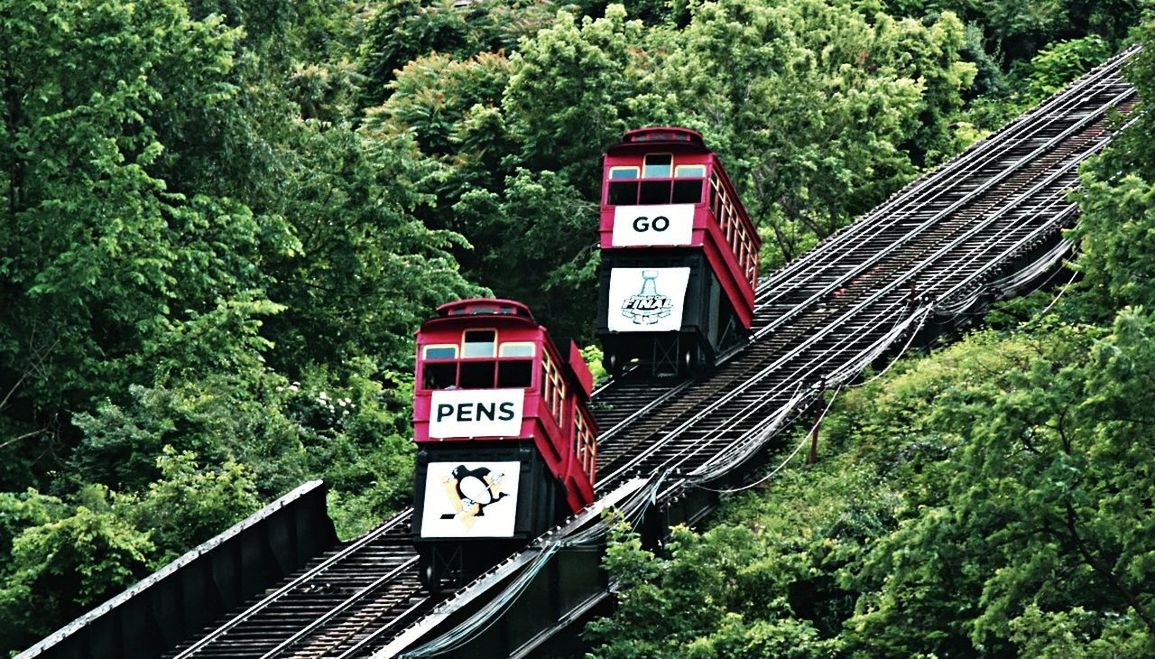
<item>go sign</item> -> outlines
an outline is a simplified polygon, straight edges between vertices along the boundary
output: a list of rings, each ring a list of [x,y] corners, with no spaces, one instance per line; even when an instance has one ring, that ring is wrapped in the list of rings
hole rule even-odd
[[[663,204],[665,205],[625,206],[614,207],[614,219],[612,241],[612,246],[618,247],[635,246],[682,246],[691,244],[695,208],[693,204]]]
[[[655,217],[651,220],[646,216],[640,216],[634,219],[633,223],[633,227],[636,232],[644,232],[651,229],[658,232],[666,231],[670,227],[670,222],[669,218],[660,215]]]

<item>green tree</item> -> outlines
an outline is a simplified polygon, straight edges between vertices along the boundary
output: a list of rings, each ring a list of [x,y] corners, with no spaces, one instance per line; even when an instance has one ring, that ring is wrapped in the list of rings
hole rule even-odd
[[[930,26],[878,16],[876,25],[846,5],[804,1],[785,4],[725,2],[699,4],[666,61],[654,69],[652,91],[632,103],[642,117],[700,127],[716,150],[721,152],[747,206],[769,238],[765,255],[771,265],[792,258],[882,200],[914,175],[916,166],[929,152],[937,157],[958,148],[949,131],[949,116],[962,105],[961,95],[974,78],[974,67],[961,61],[963,26],[949,13]],[[645,112],[643,107],[657,109],[656,115]]]
[[[608,5],[601,19],[559,11],[552,25],[523,40],[508,60],[495,54],[460,60],[445,54],[420,58],[399,71],[388,100],[369,114],[366,125],[393,134],[413,132],[424,155],[438,163],[420,185],[439,200],[426,222],[463,233],[477,249],[475,254],[458,252],[468,274],[501,295],[520,296],[545,282],[551,293],[592,290],[595,262],[588,258],[596,216],[575,214],[575,210],[600,198],[599,154],[627,128],[659,122],[702,128],[712,146],[724,154],[750,208],[772,238],[771,262],[791,257],[882,199],[910,178],[919,162],[953,153],[970,133],[955,135],[951,122],[974,75],[974,66],[962,62],[963,26],[949,14],[928,25],[880,17],[876,26],[849,7],[809,3],[780,5],[721,2],[693,5],[685,28],[670,24],[648,28],[617,5]],[[536,250],[534,276],[493,270],[494,264],[510,264],[510,253]],[[554,326],[580,328],[582,312],[593,303],[589,300],[566,315],[543,314]],[[546,247],[521,248],[525,231],[547,234]]]
[[[136,530],[110,510],[105,490],[97,488],[88,492],[89,505],[79,505],[73,512],[48,523],[28,528],[13,539],[11,555],[0,591],[0,618],[6,622],[0,629],[0,647],[11,649],[24,648],[62,624],[135,582],[149,572],[147,556],[154,549],[148,533]]]
[[[924,0],[888,0],[882,3],[886,13],[897,16],[921,16],[940,11],[953,11],[969,24],[982,30],[985,51],[998,57],[1005,68],[1017,62],[1029,60],[1045,48],[1059,42],[1095,35],[1104,39],[1116,46],[1127,37],[1128,31],[1139,22],[1143,3],[1130,0],[1111,0],[1104,2],[1090,2],[1086,0],[1016,0],[1012,2],[977,2],[956,0],[928,2]]]
[[[525,2],[518,0],[477,3],[462,7],[449,0],[389,0],[373,6],[362,37],[360,68],[366,81],[363,87],[363,106],[370,107],[384,102],[390,95],[390,87],[395,75],[408,64],[429,55],[441,53],[461,62],[481,53],[496,53],[517,48],[519,37],[533,34],[551,21],[555,5],[550,2]]]
[[[486,278],[481,264],[489,248],[501,239],[487,229],[485,222],[475,223],[454,213],[453,208],[465,194],[476,190],[499,194],[516,163],[516,145],[511,141],[500,109],[501,99],[510,77],[510,62],[503,54],[485,53],[461,62],[436,53],[410,61],[390,84],[391,94],[385,104],[367,111],[362,130],[365,135],[387,143],[414,140],[419,150],[411,153],[421,164],[420,175],[414,177],[414,187],[426,194],[430,204],[415,209],[415,215],[431,228],[452,230],[468,237],[471,245],[480,245],[480,250],[461,245],[453,252],[469,277],[492,285],[492,278]]]
[[[466,275],[498,294],[527,301],[554,330],[581,337],[588,336],[588,318],[593,306],[596,207],[588,201],[597,197],[600,184],[598,157],[603,147],[619,137],[626,124],[617,117],[623,86],[618,82],[627,71],[629,39],[640,36],[640,24],[627,21],[619,6],[602,19],[576,19],[570,12],[558,12],[554,25],[523,41],[517,56],[508,59],[500,54],[483,54],[462,61],[435,54],[412,61],[390,84],[392,94],[384,104],[368,113],[364,128],[373,135],[414,134],[423,154],[432,164],[419,186],[437,199],[436,205],[420,215],[430,226],[450,229],[467,236],[477,251],[456,250]],[[591,132],[587,121],[592,117],[606,117],[607,124]]]
[[[388,86],[393,79],[396,71],[422,56],[433,52],[450,53],[467,57],[487,49],[480,44],[475,30],[471,29],[470,18],[480,15],[477,11],[457,11],[451,1],[434,2],[427,6],[420,0],[394,0],[380,5],[373,14],[366,30],[362,56],[362,70],[368,82],[365,86],[365,106],[377,105],[386,99]]]
[[[1033,106],[1059,91],[1072,81],[1106,60],[1113,53],[1110,45],[1103,39],[1094,34],[1080,39],[1061,42],[1044,49],[1030,61],[1030,71],[1027,88],[1024,93],[1026,106]]]
[[[286,305],[283,312],[268,322],[267,334],[277,346],[270,354],[274,366],[296,378],[311,364],[339,364],[367,354],[377,357],[382,369],[411,368],[412,333],[433,308],[451,299],[478,294],[481,290],[465,281],[450,250],[466,246],[460,236],[450,231],[430,229],[414,215],[430,198],[414,192],[414,182],[425,173],[423,164],[408,136],[390,137],[368,132],[356,132],[344,125],[302,131],[300,150],[292,165],[280,211],[289,218],[301,249],[269,261],[266,269],[278,279],[269,288],[269,295]]]
[[[95,481],[122,492],[141,492],[162,475],[157,462],[169,445],[179,452],[192,452],[212,465],[222,465],[231,460],[241,462],[254,472],[263,499],[269,499],[297,485],[310,474],[305,463],[300,428],[285,414],[283,396],[286,379],[275,375],[246,372],[207,377],[198,382],[180,382],[171,386],[131,387],[131,401],[99,403],[93,413],[78,413],[76,423],[84,435],[69,459],[69,480],[78,485]]]
[[[867,468],[856,464],[853,455],[810,469],[799,466],[772,482],[773,498],[760,491],[732,497],[714,527],[702,533],[676,528],[661,557],[641,547],[640,540],[619,527],[612,538],[604,564],[618,584],[618,606],[613,616],[590,623],[586,636],[596,643],[592,657],[653,656],[753,656],[830,657],[843,655],[842,624],[853,614],[857,593],[847,587],[852,573],[877,538],[892,529],[900,499]]]
[[[454,208],[458,220],[478,229],[481,235],[492,236],[492,248],[484,257],[482,268],[486,275],[483,281],[491,282],[496,293],[528,303],[538,319],[548,325],[555,336],[583,337],[590,333],[590,321],[596,312],[598,250],[596,228],[597,206],[584,200],[578,190],[555,172],[518,169],[501,195],[479,190],[466,193]]]
[[[1149,112],[1139,112],[1133,118],[1135,124],[1115,140],[1111,149],[1084,169],[1083,183],[1079,198],[1083,214],[1071,235],[1080,243],[1080,253],[1074,266],[1086,276],[1081,285],[1086,303],[1083,310],[1098,320],[1110,319],[1117,309],[1130,305],[1155,308],[1155,289],[1149,283],[1155,274],[1155,263],[1148,257],[1155,237],[1155,146],[1148,137],[1155,128],[1155,121]],[[1148,99],[1155,95],[1155,58],[1149,45],[1155,41],[1155,17],[1151,17],[1138,32],[1146,48],[1138,55],[1126,74],[1143,99]]]
[[[372,134],[398,135],[404,133],[413,133],[421,152],[430,157],[448,160],[467,157],[475,151],[461,144],[460,134],[464,123],[476,105],[491,108],[499,105],[510,76],[510,61],[501,54],[483,53],[466,60],[457,60],[445,54],[435,53],[412,60],[398,71],[396,79],[389,83],[390,96],[383,104],[368,111],[365,124]]]
[[[13,541],[27,528],[42,525],[62,516],[66,505],[55,497],[45,496],[32,489],[20,493],[12,492],[0,492],[0,575],[7,572],[12,554]]]
[[[180,556],[187,549],[206,541],[259,508],[256,484],[244,466],[234,461],[228,461],[219,469],[203,468],[193,452],[178,452],[167,445],[156,463],[162,477],[149,485],[146,493],[138,497],[130,495],[117,502],[118,507],[127,508],[122,514],[138,529],[146,529],[157,550],[150,555],[150,566],[155,569]]]
[[[1144,504],[1153,494],[1144,475],[1150,463],[1147,442],[1134,440],[1148,425],[1149,393],[1139,391],[1147,377],[1144,357],[1153,347],[1149,314],[1127,310],[1120,315],[1111,334],[1096,341],[1101,331],[1058,329],[990,344],[1004,364],[983,372],[983,377],[957,381],[936,398],[927,418],[932,428],[955,435],[954,449],[939,456],[928,480],[938,489],[910,490],[902,526],[878,544],[861,572],[859,611],[847,626],[854,630],[853,642],[862,656],[907,656],[919,652],[998,656],[1055,640],[1042,622],[1078,621],[1084,652],[1119,651],[1155,642],[1152,615],[1154,600],[1146,558],[1155,548],[1146,531]]]
[[[412,502],[415,447],[412,441],[412,375],[387,372],[381,375],[374,359],[363,357],[340,369],[349,373],[339,382],[326,367],[318,366],[308,369],[300,383],[293,383],[286,389],[285,414],[297,424],[305,451],[304,462],[311,474],[322,477],[331,486],[330,513],[335,519],[340,537],[351,537],[367,530]]]
[[[23,648],[183,553],[187,549],[219,533],[258,507],[253,481],[244,468],[232,461],[219,470],[199,466],[191,452],[180,454],[167,447],[158,461],[160,479],[150,484],[143,495],[117,493],[97,484],[80,487],[71,503],[32,491],[19,495],[0,492],[0,584],[0,648],[4,651]]]
[[[13,447],[44,455],[45,449],[66,453],[68,411],[99,397],[124,399],[130,382],[147,382],[178,360],[186,372],[205,372],[252,357],[252,333],[215,334],[212,346],[193,345],[200,327],[236,321],[251,327],[256,318],[275,311],[261,292],[268,282],[260,267],[262,256],[292,246],[284,225],[229,198],[205,194],[163,176],[174,169],[209,171],[214,155],[205,151],[172,152],[164,137],[191,133],[216,137],[228,131],[221,121],[245,122],[228,76],[239,31],[226,29],[219,20],[191,21],[180,2],[153,0],[141,3],[5,3],[0,8],[7,27],[1,40],[6,106],[0,144],[0,167],[5,173],[0,210],[0,306],[6,310],[0,328],[0,386],[9,419],[26,430],[44,430]],[[203,362],[187,361],[190,355],[206,357]]]
[[[521,162],[527,169],[557,171],[576,186],[586,199],[599,199],[600,179],[599,156],[604,148],[618,140],[628,125],[621,109],[634,90],[631,84],[634,54],[630,45],[641,42],[643,26],[640,22],[627,20],[625,10],[619,5],[609,5],[603,18],[577,17],[566,11],[559,12],[553,25],[523,42],[516,54],[511,57],[512,75],[502,102],[510,132],[522,149]]]

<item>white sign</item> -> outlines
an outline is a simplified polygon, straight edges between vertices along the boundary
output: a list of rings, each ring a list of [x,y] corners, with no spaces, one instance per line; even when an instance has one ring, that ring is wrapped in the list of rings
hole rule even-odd
[[[516,518],[520,465],[517,461],[502,462],[445,462],[429,463],[426,479],[421,529],[421,538],[510,537],[514,534]]]
[[[671,268],[612,268],[609,288],[608,329],[614,332],[651,332],[676,331],[681,328],[686,293],[690,272],[690,267]]]
[[[695,208],[693,204],[670,204],[666,205],[615,206],[612,238],[613,246],[650,246],[654,245],[669,246],[690,245],[692,241],[692,233]]]
[[[520,435],[525,393],[523,389],[481,389],[477,390],[435,390],[432,394],[429,415],[429,438],[490,437],[516,437]]]

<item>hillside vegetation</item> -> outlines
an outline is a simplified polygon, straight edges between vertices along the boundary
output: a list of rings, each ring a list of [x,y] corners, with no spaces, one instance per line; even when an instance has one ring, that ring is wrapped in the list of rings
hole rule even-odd
[[[346,0],[0,0],[3,99],[0,155],[0,652],[19,650],[308,478],[325,478],[341,535],[357,535],[406,504],[411,494],[412,332],[438,303],[488,293],[524,300],[556,334],[591,338],[600,152],[630,127],[667,123],[695,127],[721,153],[765,239],[764,268],[780,265],[1121,47],[1142,17],[1135,2],[876,2],[843,0],[598,2]],[[1126,653],[1145,648],[1151,636],[1146,509],[1149,373],[1154,164],[1147,124],[1086,173],[1080,290],[1042,316],[1029,303],[1007,309],[1001,326],[842,397],[824,435],[824,462],[768,484],[768,498],[746,495],[714,531],[681,533],[670,557],[651,557],[624,539],[612,555],[624,587],[621,612],[591,628],[600,656],[778,654],[776,646],[804,655]],[[1149,53],[1134,80],[1154,80]],[[707,609],[666,608],[690,598]]]
[[[593,657],[1031,657],[1066,658],[1151,657],[1155,652],[1155,396],[1155,288],[1151,279],[1155,246],[1155,120],[1147,113],[1108,153],[1083,170],[1082,217],[1072,235],[1080,250],[1069,267],[1081,277],[1053,300],[1054,290],[1006,304],[988,318],[990,327],[929,355],[902,361],[891,371],[836,396],[821,429],[822,459],[812,467],[797,456],[779,476],[729,498],[719,519],[703,533],[679,528],[660,557],[644,549],[627,526],[619,529],[605,562],[619,583],[619,608],[613,616],[589,623],[585,636],[596,646]],[[1155,59],[1148,49],[1130,73],[1145,97],[1155,94]],[[1149,23],[1143,38],[1155,36]]]

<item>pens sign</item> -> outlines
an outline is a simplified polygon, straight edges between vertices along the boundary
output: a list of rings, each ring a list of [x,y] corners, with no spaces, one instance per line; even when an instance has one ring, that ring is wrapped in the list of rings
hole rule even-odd
[[[495,437],[516,437],[520,434],[523,413],[524,389],[505,389],[483,390],[437,390],[432,393],[428,427],[430,438]]]

